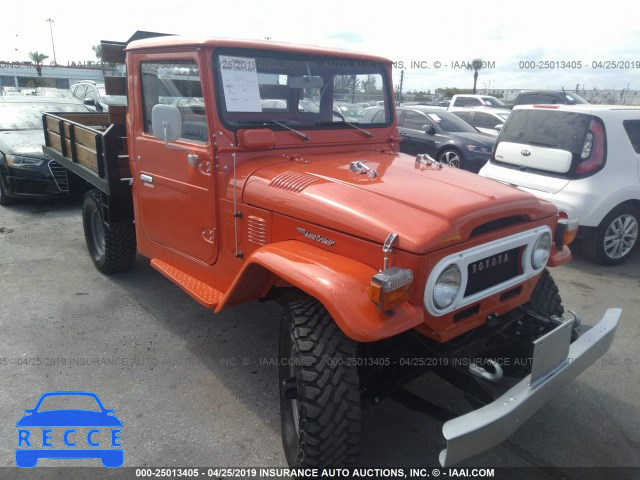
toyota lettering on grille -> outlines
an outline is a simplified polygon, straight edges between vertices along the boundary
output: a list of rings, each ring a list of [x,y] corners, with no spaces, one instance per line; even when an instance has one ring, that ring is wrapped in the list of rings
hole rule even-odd
[[[473,294],[503,282],[518,275],[518,249],[515,248],[490,256],[469,264],[467,268],[468,277],[467,286],[465,290],[465,296]]]
[[[497,255],[490,257],[484,259],[469,265],[470,270],[474,274],[477,272],[482,272],[483,270],[487,270],[503,263],[507,263],[509,260],[509,252],[504,252]]]

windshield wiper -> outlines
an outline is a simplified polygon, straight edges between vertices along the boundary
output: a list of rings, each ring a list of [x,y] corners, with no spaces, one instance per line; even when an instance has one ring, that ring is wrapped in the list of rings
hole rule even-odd
[[[316,122],[316,125],[326,125],[345,124],[361,132],[370,138],[374,136],[371,132],[362,128],[355,124],[345,121],[342,121],[338,122]]]
[[[265,123],[270,122],[282,127],[296,134],[302,138],[306,141],[310,140],[310,137],[304,133],[293,128],[283,123],[273,120],[270,119],[263,123]]]
[[[281,122],[274,120],[271,119],[267,120],[242,120],[234,122],[239,125],[245,124],[246,125],[267,125],[271,123],[282,127],[296,134],[302,138],[306,141],[310,140],[310,137],[304,133],[293,128]]]

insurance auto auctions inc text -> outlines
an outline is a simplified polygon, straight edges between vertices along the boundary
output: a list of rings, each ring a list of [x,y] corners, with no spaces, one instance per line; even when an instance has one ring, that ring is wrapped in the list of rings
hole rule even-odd
[[[446,469],[436,468],[329,468],[322,469],[316,468],[245,468],[243,469],[209,469],[210,476],[229,478],[348,478],[431,478],[444,477],[491,478],[495,477],[495,468],[450,468]]]

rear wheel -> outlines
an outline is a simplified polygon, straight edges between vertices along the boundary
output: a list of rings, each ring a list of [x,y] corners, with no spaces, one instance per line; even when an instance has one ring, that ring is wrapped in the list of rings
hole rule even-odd
[[[132,265],[135,259],[136,247],[135,228],[133,222],[119,223],[111,222],[108,226],[104,221],[102,199],[100,190],[92,189],[85,194],[83,204],[83,223],[86,242],[92,260],[97,269],[106,274],[122,272],[128,270]]]
[[[638,245],[640,218],[640,211],[632,206],[628,205],[621,205],[607,215],[592,235],[583,240],[582,247],[586,256],[597,263],[608,266],[620,264],[629,258]]]
[[[342,333],[324,307],[314,300],[293,303],[287,307],[280,329],[280,364],[279,368],[282,439],[287,461],[291,467],[349,467],[355,464],[358,456],[361,419],[360,388],[356,358],[357,344]]]

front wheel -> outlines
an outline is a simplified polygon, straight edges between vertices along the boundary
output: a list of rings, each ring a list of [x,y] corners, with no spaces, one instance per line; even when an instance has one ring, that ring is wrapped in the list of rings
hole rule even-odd
[[[549,318],[553,315],[560,318],[564,315],[564,310],[558,288],[549,271],[545,268],[542,272],[537,284],[534,288],[529,302],[526,306],[542,317]]]
[[[357,344],[342,333],[324,307],[314,300],[293,303],[287,308],[280,327],[280,364],[279,369],[282,439],[287,462],[292,467],[350,467],[355,465],[358,456],[361,421],[361,412],[359,378],[356,359]]]
[[[7,196],[5,188],[1,176],[0,177],[0,205],[5,206],[9,205],[13,203],[14,203],[14,199],[10,197]]]
[[[603,265],[610,266],[624,263],[638,246],[638,239],[640,220],[640,211],[632,206],[623,205],[615,209],[607,215],[592,235],[584,239],[582,243],[583,252],[591,260]]]
[[[462,160],[460,154],[455,150],[451,149],[447,149],[440,153],[438,157],[438,162],[457,168],[462,168]]]
[[[135,227],[132,222],[120,223],[112,222],[108,225],[104,222],[101,192],[93,188],[85,194],[83,202],[83,224],[86,242],[92,260],[97,269],[103,273],[108,274],[126,271],[131,267],[135,259],[136,247]]]

